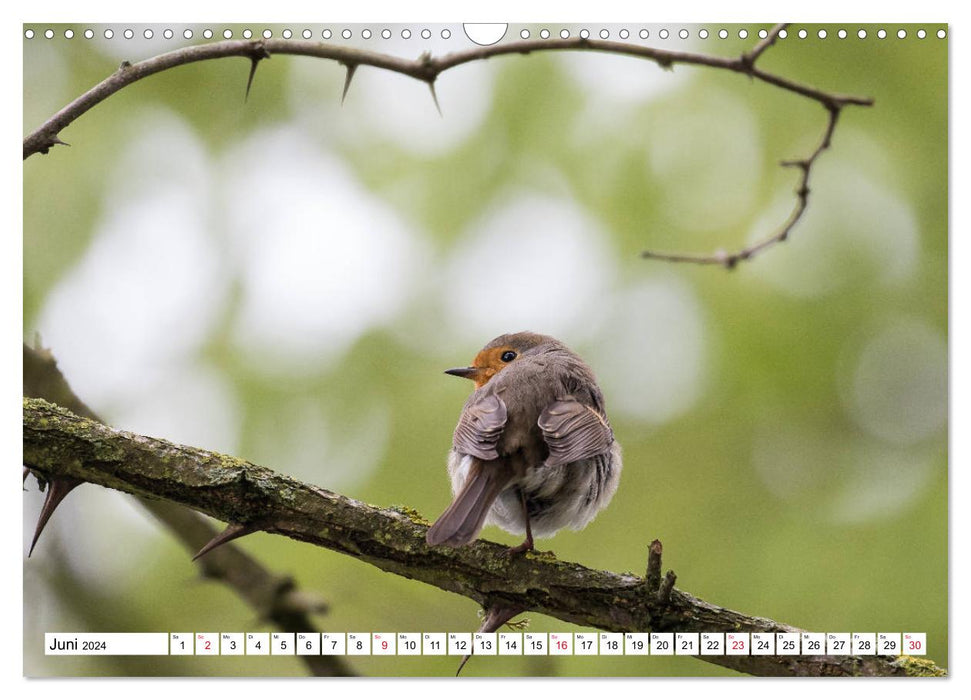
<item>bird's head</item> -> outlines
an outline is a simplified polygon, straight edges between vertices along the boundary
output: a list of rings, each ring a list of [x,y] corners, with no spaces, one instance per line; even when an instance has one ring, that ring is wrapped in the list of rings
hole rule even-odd
[[[550,349],[562,347],[561,343],[552,337],[529,332],[521,332],[499,336],[491,341],[476,355],[470,366],[445,370],[446,374],[467,378],[473,381],[477,388],[481,388],[497,374],[523,355],[540,353]]]

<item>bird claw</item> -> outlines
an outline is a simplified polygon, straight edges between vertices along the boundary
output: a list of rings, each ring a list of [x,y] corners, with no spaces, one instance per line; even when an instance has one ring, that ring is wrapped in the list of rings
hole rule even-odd
[[[517,546],[508,548],[505,553],[509,556],[514,556],[529,551],[534,551],[534,545],[532,541],[527,540]]]

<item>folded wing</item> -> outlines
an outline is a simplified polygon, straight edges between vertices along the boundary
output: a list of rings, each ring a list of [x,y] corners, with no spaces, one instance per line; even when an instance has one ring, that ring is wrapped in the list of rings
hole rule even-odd
[[[540,415],[538,423],[550,452],[545,464],[549,466],[557,466],[596,456],[608,452],[613,441],[613,433],[605,418],[590,407],[570,397],[552,402]]]
[[[453,448],[459,452],[470,455],[486,461],[498,459],[497,445],[507,420],[507,411],[505,403],[495,394],[490,394],[465,407],[453,436]]]

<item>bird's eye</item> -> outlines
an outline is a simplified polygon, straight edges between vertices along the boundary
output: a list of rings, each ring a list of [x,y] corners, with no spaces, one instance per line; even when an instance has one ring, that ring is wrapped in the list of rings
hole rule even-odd
[[[518,355],[513,351],[505,351],[501,356],[501,360],[508,363],[515,359]]]

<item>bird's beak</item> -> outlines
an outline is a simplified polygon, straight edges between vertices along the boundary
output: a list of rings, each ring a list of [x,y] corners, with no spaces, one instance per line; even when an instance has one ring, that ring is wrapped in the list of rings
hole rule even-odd
[[[474,367],[465,367],[463,368],[454,368],[445,370],[446,374],[469,379],[474,380],[480,371],[480,368]]]

